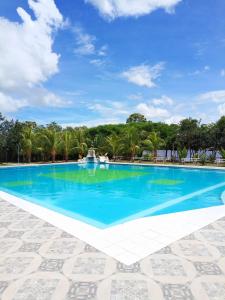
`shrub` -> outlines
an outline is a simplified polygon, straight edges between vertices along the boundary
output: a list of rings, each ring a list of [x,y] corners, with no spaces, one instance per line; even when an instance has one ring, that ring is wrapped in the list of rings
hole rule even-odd
[[[211,153],[208,157],[208,161],[211,163],[214,163],[216,159],[216,155],[214,152],[212,155]]]
[[[207,161],[207,157],[206,153],[202,153],[199,157],[199,161],[201,165],[205,165]]]
[[[188,153],[187,149],[185,147],[182,149],[179,148],[178,151],[178,156],[180,161],[185,158],[187,157],[187,153]]]

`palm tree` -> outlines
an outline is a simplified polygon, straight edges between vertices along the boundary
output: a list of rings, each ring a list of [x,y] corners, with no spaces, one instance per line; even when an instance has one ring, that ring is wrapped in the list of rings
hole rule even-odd
[[[132,161],[133,161],[136,153],[139,148],[139,137],[137,129],[133,127],[129,127],[125,132],[123,142],[124,148],[126,152],[127,150],[130,155]]]
[[[73,141],[73,135],[71,131],[65,130],[64,130],[61,135],[61,137],[60,146],[62,147],[65,161],[68,162],[69,154],[72,149]]]
[[[59,132],[53,128],[47,128],[43,130],[40,136],[41,142],[43,146],[43,150],[44,148],[51,156],[52,161],[54,164],[56,157],[57,151],[59,147],[61,141],[60,138],[60,132]]]
[[[177,152],[178,150],[178,156],[180,161],[182,161],[183,158],[184,160],[187,156],[187,152],[188,153],[187,149],[185,147],[182,149],[183,148],[178,148]]]
[[[75,145],[76,145],[75,147],[78,151],[79,157],[82,158],[83,158],[84,155],[87,148],[86,136],[85,135],[85,130],[81,128],[79,128],[75,133]]]
[[[151,145],[153,152],[154,158],[158,157],[157,156],[157,150],[164,145],[164,141],[159,135],[157,132],[151,132],[145,142],[147,143],[148,141],[149,145],[150,147]]]
[[[22,150],[26,157],[28,163],[32,162],[31,161],[32,151],[33,147],[34,137],[33,127],[31,126],[27,126],[23,128],[21,136],[22,140],[21,142],[22,146]]]
[[[112,134],[112,135],[106,138],[106,143],[112,153],[114,161],[116,160],[116,156],[117,156],[120,150],[122,145],[121,144],[121,140],[119,136],[115,134]]]

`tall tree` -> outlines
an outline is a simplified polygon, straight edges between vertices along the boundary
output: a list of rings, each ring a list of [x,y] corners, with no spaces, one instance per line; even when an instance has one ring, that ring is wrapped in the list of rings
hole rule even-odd
[[[79,158],[83,158],[83,157],[88,146],[87,145],[87,140],[86,133],[85,129],[81,128],[80,128],[75,131],[75,149],[77,149],[79,156]]]
[[[178,143],[182,149],[184,147],[188,149],[190,154],[190,158],[192,155],[192,150],[196,150],[198,144],[200,139],[199,131],[200,121],[190,118],[186,118],[188,119],[185,119],[180,122],[180,126],[177,137]]]
[[[114,134],[112,134],[112,135],[106,138],[106,142],[109,149],[112,154],[114,161],[116,160],[116,156],[118,155],[120,150],[121,150],[122,146],[120,137],[118,135]]]
[[[33,125],[29,124],[26,124],[22,131],[21,142],[22,151],[23,153],[26,157],[28,163],[32,162],[31,161],[32,152],[33,148],[33,144],[35,137],[33,129]]]
[[[67,162],[69,158],[69,155],[73,147],[74,139],[72,131],[66,130],[64,130],[61,135],[61,138],[60,145],[62,148],[65,161]]]
[[[130,115],[127,120],[126,123],[135,123],[146,122],[146,119],[144,115],[138,113],[134,113]]]
[[[151,146],[153,150],[153,154],[155,159],[157,156],[157,150],[159,150],[163,145],[164,147],[165,142],[164,141],[159,135],[159,134],[155,132],[151,132],[146,140],[146,142],[149,142],[149,146]]]
[[[133,161],[136,154],[139,148],[140,143],[139,138],[138,132],[136,128],[132,126],[132,127],[127,128],[127,130],[125,130],[123,138],[123,147],[126,153],[127,152],[130,156],[131,160]]]
[[[52,162],[54,163],[56,159],[56,155],[61,141],[60,132],[57,131],[53,128],[45,128],[41,133],[39,137],[40,137],[40,141],[43,149],[49,154],[50,154]]]

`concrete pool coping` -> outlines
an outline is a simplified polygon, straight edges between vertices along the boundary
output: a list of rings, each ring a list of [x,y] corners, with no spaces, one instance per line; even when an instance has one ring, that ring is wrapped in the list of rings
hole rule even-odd
[[[127,222],[105,229],[100,229],[69,217],[14,196],[5,192],[0,192],[0,198],[28,212],[41,219],[42,219],[87,243],[104,253],[127,265],[132,264],[159,250],[191,233],[200,229],[225,216],[225,205],[176,213],[164,215],[141,218]]]
[[[190,164],[189,166],[186,162],[186,164],[181,164],[153,163],[147,163],[149,162],[144,163],[134,162],[129,162],[111,161],[106,164],[126,165],[148,166],[153,167],[162,167],[181,168],[186,168],[201,169],[220,170],[225,172],[225,168],[224,166],[220,166],[204,165],[205,166],[200,165],[196,165]],[[52,162],[46,163],[23,163],[8,165],[0,165],[0,169],[6,168],[27,167],[37,167],[44,166],[59,165],[78,164],[84,164],[77,161],[70,161],[68,162],[60,162],[50,163]]]
[[[148,217],[140,217],[134,220],[126,220],[122,223],[106,229],[100,229],[78,220],[68,217],[56,212],[7,193],[0,190],[0,198],[11,203],[65,231],[71,234],[94,247],[104,253],[127,265],[132,264],[157,251],[193,232],[198,230],[225,216],[225,205],[174,213]],[[189,168],[212,169],[225,171],[220,167],[198,166],[169,165],[165,164],[150,164],[132,163],[110,162],[110,164],[129,165],[145,166],[164,167]],[[77,162],[71,162],[67,163],[52,163],[39,165],[35,164],[12,166],[5,166],[1,168],[21,167],[54,165],[73,164],[80,164]]]

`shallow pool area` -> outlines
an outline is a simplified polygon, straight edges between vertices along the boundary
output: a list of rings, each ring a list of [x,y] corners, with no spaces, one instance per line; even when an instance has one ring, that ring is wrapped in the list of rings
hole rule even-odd
[[[225,189],[225,172],[221,170],[190,168],[181,168],[154,166],[109,164],[104,165],[90,164],[77,164],[48,165],[23,167],[0,168],[0,190],[4,191],[28,201],[100,228],[105,228],[142,217],[165,214],[223,205],[224,203],[221,196]]]

